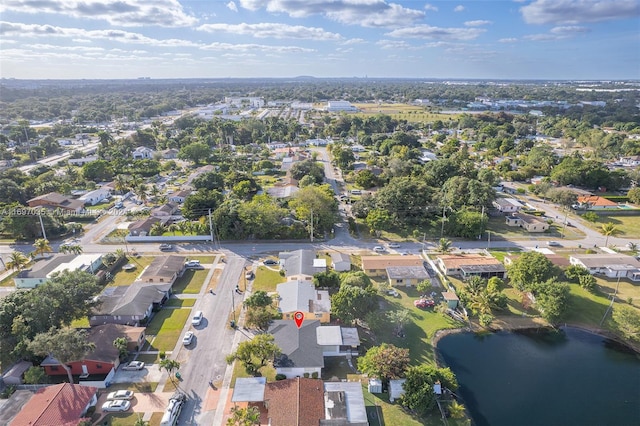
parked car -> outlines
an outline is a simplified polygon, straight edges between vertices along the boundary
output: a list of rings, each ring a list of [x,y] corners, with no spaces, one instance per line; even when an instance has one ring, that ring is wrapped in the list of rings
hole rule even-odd
[[[265,265],[269,265],[273,266],[274,265],[278,265],[278,261],[277,261],[273,259],[267,259],[263,261],[264,266]]]
[[[162,251],[171,251],[173,248],[174,247],[170,244],[160,244],[159,249]]]
[[[201,324],[203,317],[203,312],[201,311],[196,311],[191,320],[192,325],[197,326]]]
[[[385,248],[381,246],[375,246],[373,249],[374,252],[384,252],[385,250]]]
[[[183,406],[187,396],[181,393],[176,393],[169,399],[167,408],[164,413],[159,426],[173,426],[176,424],[181,412]]]
[[[113,400],[105,402],[102,406],[102,411],[109,412],[122,412],[127,411],[131,407],[131,403],[126,400]]]
[[[246,271],[245,278],[248,280],[252,280],[254,277],[254,272],[252,271],[248,271],[247,273]]]
[[[140,361],[132,361],[122,367],[123,370],[140,370],[144,368],[145,364],[144,362]]]
[[[186,268],[195,269],[203,269],[203,268],[199,260],[190,260],[184,263]]]
[[[133,398],[134,394],[134,392],[130,390],[120,390],[109,393],[107,396],[107,400],[111,401],[112,400],[129,400]]]
[[[394,297],[400,297],[400,294],[394,289],[389,289],[388,291],[387,289],[387,294]]]
[[[414,301],[414,305],[415,307],[423,309],[433,307],[435,306],[435,301],[431,299],[427,299],[421,298],[423,299],[418,299]]]
[[[555,241],[548,241],[547,244],[549,246],[558,247],[562,245],[559,242]]]
[[[390,248],[400,248],[400,244],[398,243],[389,243],[388,246]]]
[[[191,344],[193,340],[194,334],[192,331],[187,331],[184,336],[182,342],[184,346],[187,346]]]

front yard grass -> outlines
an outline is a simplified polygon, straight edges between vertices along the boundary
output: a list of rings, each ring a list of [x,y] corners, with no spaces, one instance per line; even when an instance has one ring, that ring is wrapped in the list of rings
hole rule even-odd
[[[634,216],[627,216],[599,215],[598,219],[595,223],[583,220],[584,224],[597,231],[600,232],[602,225],[611,222],[622,232],[619,236],[630,238],[637,238],[640,234],[640,215]]]
[[[109,386],[105,391],[111,392],[121,390],[131,390],[138,393],[150,393],[155,392],[159,382],[135,382],[133,383],[114,383]]]
[[[192,307],[195,305],[196,299],[186,299],[170,298],[165,304],[164,306],[166,307],[183,308]]]
[[[177,279],[172,288],[173,292],[176,294],[198,294],[200,291],[208,273],[208,269],[193,270],[195,269],[187,269],[182,276]]]
[[[631,298],[631,304],[639,308],[640,308],[640,284],[634,284],[627,279],[621,279],[618,286],[618,279],[613,279],[602,276],[596,276],[596,279],[599,290],[605,295],[609,297],[615,293],[616,287],[618,288],[617,298],[628,302]]]
[[[144,350],[170,351],[174,349],[186,321],[190,315],[191,309],[163,309],[157,312],[147,327],[146,332],[146,338],[147,342],[154,342]]]
[[[281,276],[279,271],[276,271],[265,266],[262,265],[257,268],[255,275],[254,281],[252,285],[252,293],[261,290],[267,292],[272,292],[276,291],[277,284],[287,281],[283,276]]]
[[[0,281],[0,287],[11,287],[15,285],[14,279],[15,277],[18,273],[18,271],[15,271]]]
[[[242,363],[238,361],[234,362],[234,367],[230,387],[233,388],[235,387],[235,382],[237,378],[244,378],[253,377],[247,373]],[[261,368],[260,371],[262,377],[266,377],[267,382],[275,381],[275,377],[276,373],[275,369],[270,363],[266,366]],[[220,387],[222,380],[219,382],[214,382],[215,387]]]
[[[111,286],[127,286],[132,284],[135,280],[149,264],[153,261],[154,257],[144,256],[138,258],[132,257],[129,258],[127,263],[130,263],[136,265],[136,269],[129,271],[124,271],[121,266],[115,270],[113,274],[114,276],[113,280],[108,284]]]
[[[134,425],[138,418],[138,417],[142,418],[142,413],[109,413],[103,420],[100,424],[102,425],[115,426],[130,426]],[[150,426],[159,426],[161,422],[164,413],[153,413],[151,420],[147,424]]]

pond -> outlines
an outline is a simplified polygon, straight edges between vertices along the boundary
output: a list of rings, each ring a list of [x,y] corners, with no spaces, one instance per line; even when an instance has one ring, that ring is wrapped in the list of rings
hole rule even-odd
[[[574,328],[564,328],[557,332],[541,329],[509,333],[503,332],[481,335],[470,333],[451,334],[440,339],[437,346],[441,363],[451,368],[456,375],[460,386],[458,393],[463,399],[476,425],[507,426],[540,426],[640,425],[640,356],[626,348],[603,337]]]

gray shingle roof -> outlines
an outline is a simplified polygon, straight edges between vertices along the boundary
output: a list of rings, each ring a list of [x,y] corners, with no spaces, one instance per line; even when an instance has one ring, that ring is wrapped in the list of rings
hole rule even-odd
[[[320,322],[316,320],[304,321],[299,329],[293,320],[275,320],[267,332],[274,336],[275,342],[282,351],[282,356],[274,363],[276,367],[301,367],[305,368],[318,367],[324,367],[324,361],[322,348],[317,342],[316,328],[320,326]]]

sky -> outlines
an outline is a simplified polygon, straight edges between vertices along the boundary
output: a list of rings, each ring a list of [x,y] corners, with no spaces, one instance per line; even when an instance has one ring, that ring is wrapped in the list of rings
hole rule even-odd
[[[26,79],[229,78],[314,76],[319,77],[481,79],[543,79],[600,80],[640,79],[640,0],[504,0],[500,1],[330,0],[0,0],[0,77]]]

